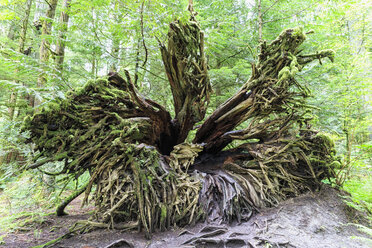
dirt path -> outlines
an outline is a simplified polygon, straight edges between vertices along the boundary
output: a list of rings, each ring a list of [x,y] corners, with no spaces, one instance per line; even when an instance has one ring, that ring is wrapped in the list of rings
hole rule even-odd
[[[266,247],[299,247],[303,248],[324,247],[337,248],[370,247],[352,236],[364,237],[363,233],[359,232],[355,226],[348,223],[357,221],[360,217],[345,204],[339,196],[339,191],[326,187],[319,192],[314,194],[309,193],[282,203],[277,207],[263,210],[247,222],[237,225],[199,224],[193,227],[179,228],[161,233],[154,233],[152,240],[146,240],[143,234],[135,232],[129,232],[123,233],[119,231],[107,230],[97,230],[86,234],[78,235],[62,241],[51,247],[68,248],[66,247],[89,248],[138,247],[160,248],[187,247]],[[31,247],[37,244],[44,243],[65,233],[70,225],[79,219],[85,219],[89,216],[76,212],[68,216],[60,217],[51,216],[46,223],[39,227],[40,234],[36,237],[34,232],[29,232],[14,234],[9,234],[4,240],[6,244],[2,247],[16,248]]]

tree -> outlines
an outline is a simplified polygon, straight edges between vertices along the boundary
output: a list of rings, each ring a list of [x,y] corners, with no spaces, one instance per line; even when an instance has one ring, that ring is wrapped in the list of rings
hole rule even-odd
[[[23,53],[29,53],[29,51],[24,49],[25,45],[27,31],[28,27],[28,23],[32,4],[33,0],[27,0],[26,3],[25,14],[22,20],[22,24],[19,37],[19,41],[18,52]],[[10,107],[8,108],[9,116],[9,120],[13,120],[17,98],[17,92],[13,91],[12,91],[9,102]],[[20,82],[16,81],[16,85]]]
[[[62,74],[65,51],[66,34],[68,26],[69,16],[68,12],[70,7],[71,1],[72,0],[64,0],[63,5],[63,9],[65,10],[61,12],[60,19],[60,23],[61,27],[59,31],[59,35],[56,46],[55,53],[55,61],[57,65],[57,68]]]
[[[45,16],[41,22],[41,32],[42,40],[40,46],[40,62],[43,64],[47,64],[49,60],[50,52],[50,46],[49,37],[51,30],[52,23],[54,18],[58,0],[52,0],[49,2],[47,2],[47,9],[45,15]],[[47,81],[46,76],[44,73],[40,73],[37,84],[39,88],[41,88],[45,86]],[[36,102],[36,106],[40,103]]]
[[[262,42],[257,63],[252,63],[251,77],[239,91],[214,111],[197,130],[192,144],[184,142],[196,123],[204,119],[211,92],[204,49],[204,36],[196,19],[191,2],[189,8],[191,15],[188,21],[177,20],[170,24],[167,45],[159,43],[165,69],[172,91],[174,106],[174,119],[163,106],[139,94],[129,73],[125,71],[125,80],[117,73],[112,73],[106,78],[88,82],[83,88],[69,93],[66,100],[57,100],[49,104],[38,113],[25,121],[24,129],[32,131],[30,141],[36,143],[39,153],[30,168],[39,168],[49,161],[64,161],[64,167],[58,173],[77,177],[87,170],[91,172],[91,178],[86,190],[86,200],[94,184],[96,188],[95,197],[97,208],[97,222],[88,222],[89,226],[105,226],[125,229],[138,227],[143,228],[148,237],[156,228],[164,229],[174,224],[182,225],[192,223],[202,218],[216,219],[228,221],[235,219],[239,221],[249,218],[256,209],[277,204],[281,200],[297,195],[307,190],[318,188],[322,179],[332,177],[333,168],[337,165],[333,141],[311,129],[305,98],[309,96],[309,90],[295,80],[295,76],[307,63],[328,58],[333,61],[334,51],[325,50],[311,54],[301,54],[300,45],[306,40],[306,35],[301,28],[284,30],[272,43]],[[234,140],[241,140],[242,144],[229,150],[221,151]],[[240,130],[233,130],[243,123],[247,126]]]

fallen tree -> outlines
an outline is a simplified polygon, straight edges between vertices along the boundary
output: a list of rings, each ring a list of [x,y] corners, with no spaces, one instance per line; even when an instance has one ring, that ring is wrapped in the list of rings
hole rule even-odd
[[[302,55],[299,46],[306,40],[306,34],[299,28],[285,30],[271,43],[262,42],[257,63],[252,65],[252,75],[239,91],[214,111],[198,129],[192,143],[184,143],[196,123],[204,119],[211,93],[211,88],[204,51],[204,36],[193,14],[188,22],[176,21],[170,24],[167,45],[159,44],[165,68],[172,90],[175,114],[173,118],[165,108],[153,101],[142,96],[135,87],[128,72],[122,77],[117,73],[110,73],[107,78],[90,81],[83,87],[67,93],[66,99],[58,99],[48,104],[32,117],[26,117],[23,130],[29,130],[31,134],[29,141],[35,143],[38,153],[29,169],[39,168],[50,161],[64,161],[64,166],[57,174],[64,174],[75,179],[88,170],[91,176],[89,183],[81,191],[85,191],[85,201],[93,191],[96,208],[94,220],[88,222],[89,226],[129,229],[136,228],[142,229],[148,237],[155,230],[165,230],[171,226],[192,224],[199,220],[219,221],[246,220],[260,208],[274,206],[283,200],[320,187],[322,180],[333,176],[333,171],[337,164],[333,142],[328,137],[313,130],[309,124],[311,108],[305,102],[311,91],[295,80],[295,75],[308,63],[326,58],[333,60],[334,53],[330,50]],[[76,193],[57,210],[62,215],[64,207],[78,194]],[[240,144],[232,149],[226,149],[227,145],[238,139]]]

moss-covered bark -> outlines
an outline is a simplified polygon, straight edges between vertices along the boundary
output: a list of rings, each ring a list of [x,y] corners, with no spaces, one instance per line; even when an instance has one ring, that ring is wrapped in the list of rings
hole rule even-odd
[[[177,130],[177,143],[183,142],[186,138],[190,130],[193,128],[194,124],[204,119],[212,88],[209,81],[206,58],[204,52],[204,35],[199,26],[192,15],[190,22],[184,23],[180,21],[171,22],[168,34],[168,47],[160,43],[160,48],[166,73],[170,83],[173,96],[175,112],[175,123]]]

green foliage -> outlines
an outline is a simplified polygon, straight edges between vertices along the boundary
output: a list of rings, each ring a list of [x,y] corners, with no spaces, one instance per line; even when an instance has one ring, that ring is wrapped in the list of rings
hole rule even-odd
[[[372,176],[370,172],[371,168],[364,168],[360,166],[367,166],[363,164],[361,165],[357,165],[356,170],[346,182],[344,183],[343,188],[347,191],[351,193],[352,197],[352,202],[349,203],[354,207],[359,208],[361,207],[366,209],[372,215]]]
[[[0,180],[0,184],[2,187],[0,194],[0,223],[1,231],[6,231],[27,230],[33,226],[43,223],[47,216],[55,213],[55,207],[61,202],[61,198],[65,197],[70,192],[82,186],[89,180],[89,176],[87,173],[79,177],[79,180],[72,180],[68,178],[58,177],[56,179],[56,184],[52,186],[54,190],[48,190],[45,186],[45,177],[40,172],[36,172],[31,173],[27,171],[16,177],[7,178],[6,182],[4,177]]]
[[[53,206],[46,196],[43,183],[40,180],[40,176],[36,176],[28,173],[24,173],[13,181],[8,183],[0,195],[0,226],[2,227],[2,231],[13,230],[18,229],[33,222],[42,222],[44,218],[49,213],[44,210]]]

